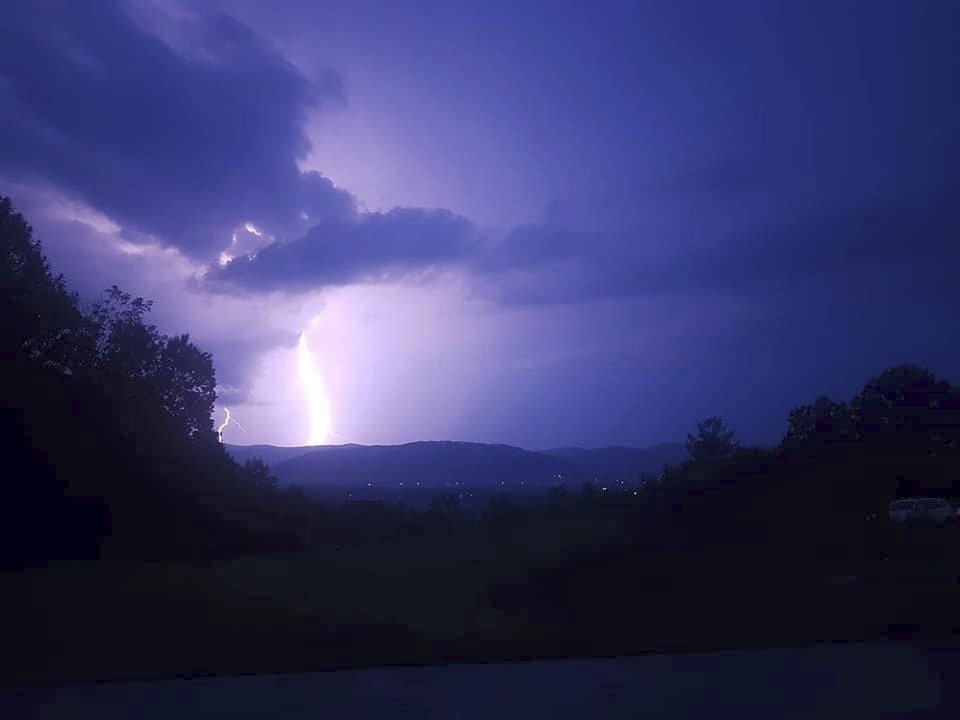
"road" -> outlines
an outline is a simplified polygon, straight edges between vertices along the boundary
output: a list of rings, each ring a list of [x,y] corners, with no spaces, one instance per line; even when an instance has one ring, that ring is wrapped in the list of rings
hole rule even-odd
[[[728,717],[747,718],[908,718],[960,717],[960,706],[949,693],[960,686],[960,646],[935,648],[888,644],[884,645],[842,645],[705,654],[647,655],[633,658],[568,660],[502,664],[407,668],[113,684],[0,694],[0,716],[7,718],[141,718],[145,720],[164,718],[320,718],[505,718],[681,718]]]

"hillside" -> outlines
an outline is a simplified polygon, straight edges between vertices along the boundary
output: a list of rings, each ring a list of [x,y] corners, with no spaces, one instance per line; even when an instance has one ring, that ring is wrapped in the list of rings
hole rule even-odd
[[[253,457],[263,459],[282,483],[315,486],[363,487],[367,484],[398,486],[402,482],[410,486],[420,482],[422,487],[437,487],[456,482],[474,486],[518,485],[522,482],[543,485],[578,483],[596,478],[634,480],[643,475],[659,473],[665,464],[675,464],[687,459],[683,444],[671,443],[646,448],[612,447],[591,449],[572,447],[538,451],[530,451],[511,446],[461,442],[415,442],[409,444],[380,446],[346,445],[283,447],[267,445],[227,446],[228,453],[240,464]]]
[[[312,451],[278,464],[271,470],[284,485],[293,483],[309,486],[364,486],[368,484],[398,486],[402,483],[409,486],[438,487],[459,482],[464,485],[492,487],[501,483],[508,487],[525,483],[547,485],[560,482],[559,476],[572,476],[577,469],[562,459],[509,446],[459,442],[417,442],[392,446],[338,446]]]
[[[685,446],[680,443],[666,443],[646,448],[638,448],[618,446],[590,449],[574,447],[559,448],[542,451],[542,453],[564,460],[574,466],[579,472],[601,478],[614,478],[628,480],[637,480],[643,475],[660,473],[665,465],[675,465],[689,459]]]
[[[353,447],[349,445],[343,446],[276,446],[267,444],[249,445],[228,445],[224,446],[230,456],[238,463],[243,465],[248,459],[259,458],[272,468],[288,460],[313,452],[330,448]]]

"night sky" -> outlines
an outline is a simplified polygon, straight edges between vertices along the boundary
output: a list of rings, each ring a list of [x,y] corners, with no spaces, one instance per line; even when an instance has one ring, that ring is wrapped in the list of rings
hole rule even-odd
[[[185,332],[215,357],[219,386],[218,419],[227,406],[243,426],[229,426],[223,437],[234,444],[393,443],[430,438],[501,442],[528,447],[634,445],[680,440],[703,417],[719,413],[746,442],[773,443],[783,437],[788,409],[826,393],[845,400],[888,365],[910,360],[960,383],[960,247],[959,52],[960,2],[926,2],[527,2],[203,1],[12,0],[0,9],[0,188],[31,221],[55,269],[89,302],[112,283],[155,301],[153,319],[164,332]]]

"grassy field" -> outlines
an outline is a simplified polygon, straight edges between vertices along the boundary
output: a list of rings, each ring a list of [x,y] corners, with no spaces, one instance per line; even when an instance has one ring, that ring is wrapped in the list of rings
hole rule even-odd
[[[773,646],[840,640],[949,639],[960,622],[956,536],[932,533],[892,536],[888,559],[819,578],[715,555],[707,559],[668,553],[654,556],[605,545],[617,536],[617,527],[571,521],[561,532],[568,542],[518,529],[497,534],[468,529],[354,547],[322,547],[308,552],[243,557],[208,565],[144,564],[128,568],[94,566],[38,570],[0,577],[0,592],[5,599],[4,634],[8,650],[19,659],[4,681],[9,686],[208,674],[488,659]]]
[[[502,578],[525,578],[529,568],[562,558],[566,550],[552,538],[506,534],[493,538],[463,527],[455,532],[354,546],[327,546],[304,552],[240,557],[205,565],[146,563],[125,568],[96,565],[46,569],[0,576],[0,591],[8,602],[4,633],[21,655],[15,673],[5,678],[10,684],[104,678],[166,676],[180,673],[233,672],[269,669],[279,658],[295,667],[363,664],[435,658],[454,638],[485,634],[504,626],[504,614],[489,602],[488,589]],[[571,545],[598,541],[616,532],[616,527],[567,525]]]

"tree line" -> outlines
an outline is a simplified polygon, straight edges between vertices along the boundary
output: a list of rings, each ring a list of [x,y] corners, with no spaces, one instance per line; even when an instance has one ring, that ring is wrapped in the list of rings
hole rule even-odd
[[[298,491],[281,491],[260,461],[237,466],[224,451],[212,423],[216,382],[212,356],[198,348],[186,334],[166,336],[147,320],[152,303],[113,286],[94,304],[85,306],[60,275],[54,275],[29,224],[5,197],[0,199],[0,281],[3,291],[0,355],[3,361],[3,435],[7,449],[3,528],[3,556],[8,567],[72,560],[115,558],[196,559],[253,548],[283,548],[301,545],[312,524]]]

